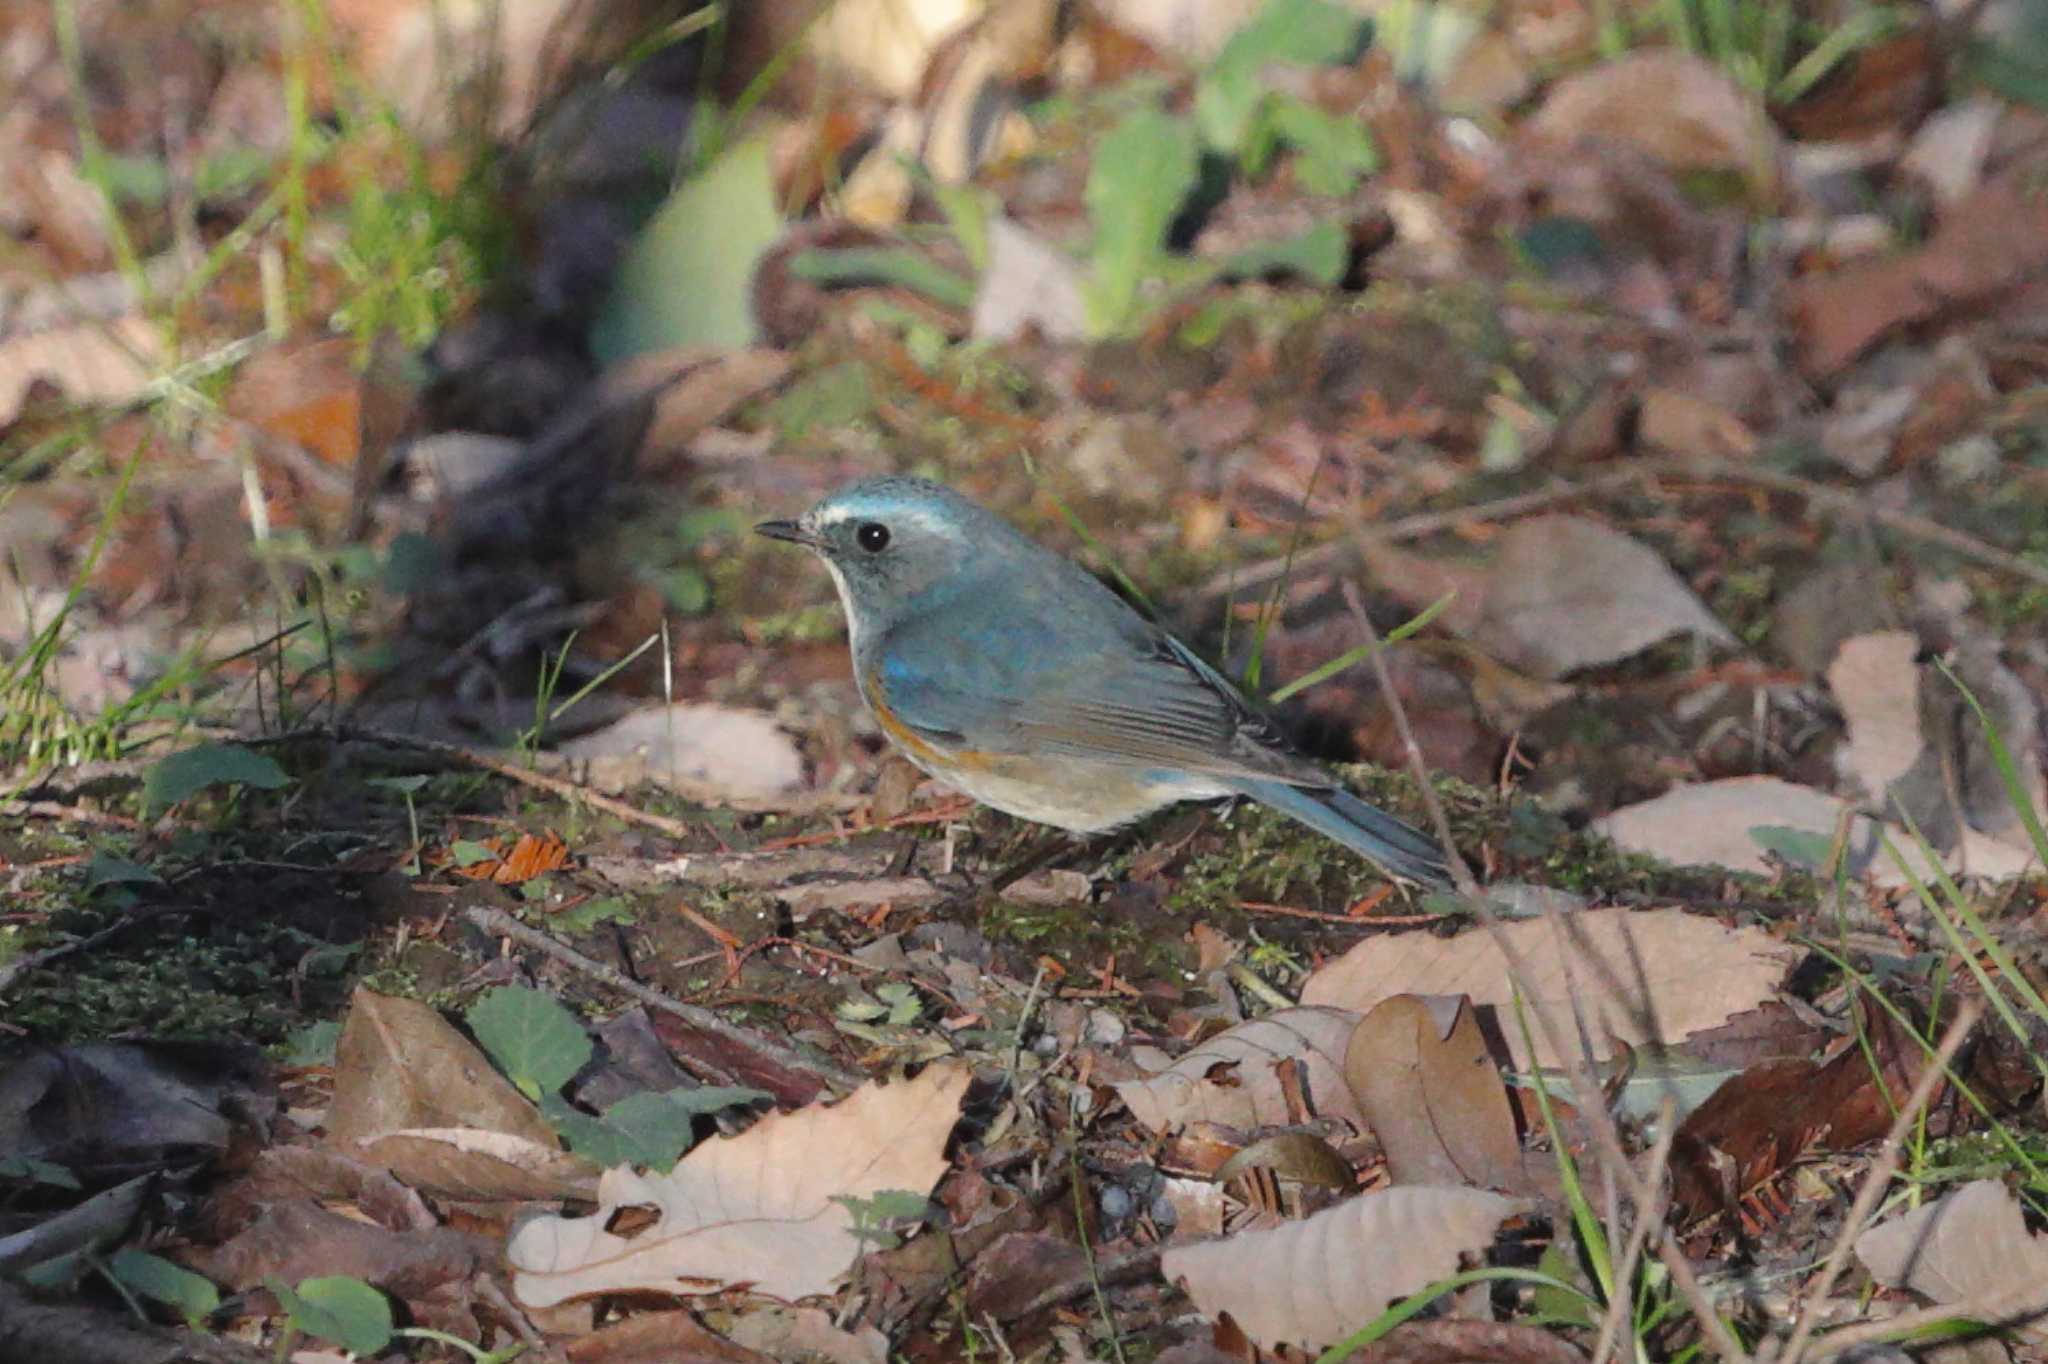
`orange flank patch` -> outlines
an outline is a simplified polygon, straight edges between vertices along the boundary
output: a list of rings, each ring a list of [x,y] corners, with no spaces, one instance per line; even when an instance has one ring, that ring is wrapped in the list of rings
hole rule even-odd
[[[966,750],[955,752],[942,751],[920,736],[904,723],[889,706],[878,674],[871,670],[867,676],[867,696],[873,714],[887,736],[907,754],[922,765],[940,772],[960,769],[989,771],[994,765],[993,756]]]

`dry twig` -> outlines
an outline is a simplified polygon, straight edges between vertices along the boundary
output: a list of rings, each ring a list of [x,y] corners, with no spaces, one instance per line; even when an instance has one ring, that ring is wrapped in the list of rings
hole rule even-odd
[[[850,1092],[865,1082],[863,1077],[829,1061],[811,1058],[793,1048],[731,1022],[712,1011],[679,1001],[571,948],[547,934],[527,926],[502,910],[480,906],[465,911],[465,919],[486,933],[503,936],[553,958],[641,1002],[648,1007],[675,1016],[691,1026],[719,1036],[784,1067],[816,1076],[844,1092]]]

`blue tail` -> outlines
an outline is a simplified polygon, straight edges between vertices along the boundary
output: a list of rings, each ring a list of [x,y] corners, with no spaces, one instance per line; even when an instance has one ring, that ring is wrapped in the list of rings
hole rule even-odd
[[[1300,787],[1276,781],[1244,781],[1236,785],[1240,794],[1280,812],[1355,851],[1395,877],[1431,887],[1447,887],[1451,882],[1443,852],[1433,838],[1339,788]]]

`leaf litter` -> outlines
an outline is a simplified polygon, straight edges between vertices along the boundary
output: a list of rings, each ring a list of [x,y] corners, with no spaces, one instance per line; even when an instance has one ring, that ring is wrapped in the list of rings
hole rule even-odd
[[[14,260],[1,267],[0,745],[7,759],[8,1024],[0,1081],[26,1114],[0,1158],[34,1260],[77,1227],[132,1268],[138,1198],[160,1217],[148,1244],[246,1297],[164,1308],[259,1334],[349,1332],[321,1285],[352,1275],[394,1320],[590,1359],[1272,1354],[1344,1340],[1408,1293],[1463,1268],[1496,1273],[1364,1349],[1595,1354],[1606,1257],[1558,1157],[1634,1206],[1615,1302],[1654,1303],[1638,1358],[1730,1349],[1713,1306],[1765,1347],[1792,1329],[1754,1299],[1685,1275],[1728,1258],[1828,1293],[1803,1314],[1863,1310],[1816,1263],[1902,1112],[1925,1123],[1927,1208],[1856,1238],[1885,1310],[2023,1299],[2036,1248],[2019,1205],[1969,1172],[2031,1130],[2039,1025],[2026,1008],[2040,792],[2041,598],[2038,111],[1976,43],[1940,59],[1922,32],[1804,30],[1729,67],[1671,34],[1615,59],[1585,14],[1359,18],[1319,1],[918,8],[736,8],[709,63],[706,18],[624,15],[584,33],[570,6],[440,38],[416,4],[335,5],[360,73],[290,56],[233,4],[187,26],[152,11],[88,13],[93,139],[79,139],[55,14],[0,20],[21,85],[0,150]],[[1106,848],[1052,849],[892,761],[851,687],[830,589],[745,529],[882,468],[936,473],[1144,594],[1224,669],[1271,693],[1457,593],[1385,669],[1340,670],[1282,712],[1319,756],[1400,764],[1418,741],[1455,839],[1494,898],[1413,901],[1253,812],[1175,812]],[[1940,1081],[1924,1061],[1956,992],[2019,1000]],[[141,1041],[117,1056],[65,1044],[118,1034],[263,1041],[278,1063]],[[1424,820],[1418,787],[1357,766],[1368,796]],[[286,72],[318,118],[319,139],[288,138]],[[123,1183],[139,1164],[176,1166],[164,1197]],[[511,158],[464,160],[463,117]],[[1668,1162],[1668,1200],[1619,1156]]]

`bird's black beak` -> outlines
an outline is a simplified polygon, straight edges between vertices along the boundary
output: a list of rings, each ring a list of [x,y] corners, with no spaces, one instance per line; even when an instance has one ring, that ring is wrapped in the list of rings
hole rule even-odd
[[[813,549],[819,548],[819,542],[815,535],[797,522],[785,520],[771,520],[759,523],[754,527],[755,533],[774,539],[789,542]]]

